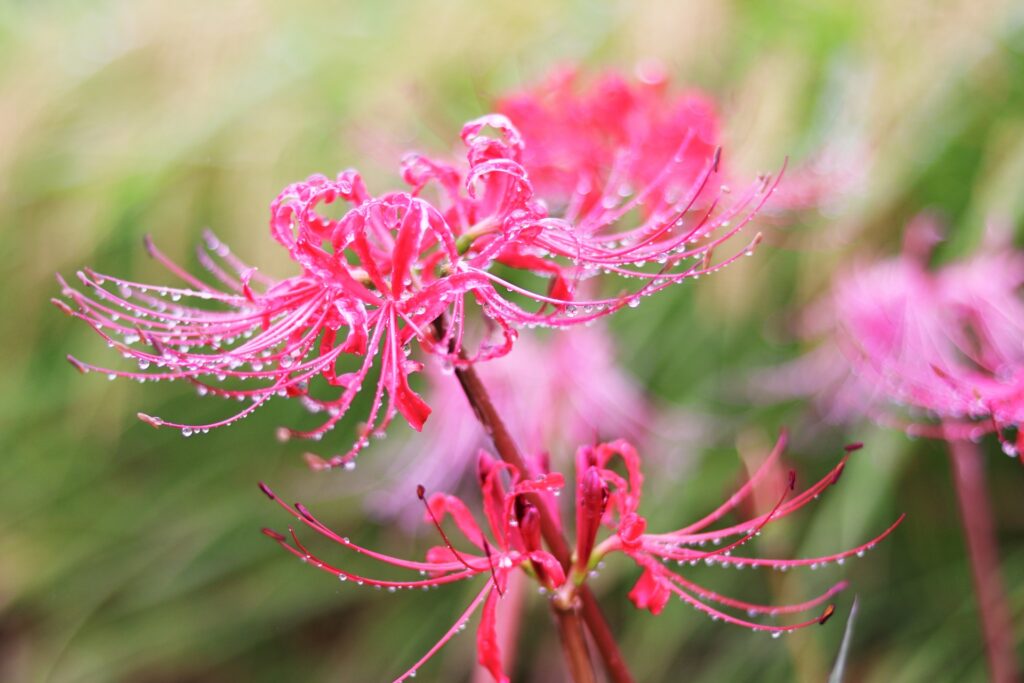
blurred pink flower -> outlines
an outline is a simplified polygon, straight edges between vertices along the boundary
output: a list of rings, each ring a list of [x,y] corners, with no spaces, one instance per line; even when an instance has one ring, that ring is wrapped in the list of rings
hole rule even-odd
[[[1024,444],[1019,426],[1024,418],[1024,301],[1019,290],[1024,282],[1024,255],[994,233],[974,256],[932,269],[926,263],[938,235],[935,224],[925,216],[908,226],[903,254],[895,258],[853,268],[838,278],[829,297],[810,310],[807,316],[811,330],[832,331],[836,346],[824,346],[800,362],[774,374],[771,382],[777,389],[794,394],[824,391],[835,419],[864,414],[883,422],[903,422],[908,434],[950,438],[980,438],[985,432],[996,431],[1008,456],[1017,456]],[[919,411],[907,419],[899,418],[890,406],[894,403]],[[1018,426],[1017,445],[1006,439],[1003,431]]]
[[[370,196],[357,172],[346,171],[333,180],[318,175],[286,187],[271,206],[271,233],[301,269],[300,274],[277,282],[241,262],[209,233],[198,259],[218,283],[213,287],[182,269],[147,242],[148,252],[186,285],[182,287],[151,286],[87,270],[79,272],[81,291],[60,280],[63,293],[75,307],[55,300],[64,311],[89,323],[116,351],[140,364],[139,371],[109,370],[68,357],[76,368],[144,381],[185,379],[202,393],[248,402],[241,411],[209,424],[187,424],[139,413],[147,424],[177,428],[185,435],[235,423],[275,396],[296,397],[310,412],[327,414],[318,427],[306,430],[279,429],[279,437],[321,438],[345,416],[377,364],[378,375],[369,411],[350,450],[326,460],[310,454],[313,467],[350,466],[372,435],[381,435],[397,413],[420,430],[431,409],[409,386],[409,375],[421,369],[421,364],[408,358],[414,338],[423,351],[455,364],[467,364],[508,354],[520,326],[572,327],[607,315],[682,280],[720,269],[751,250],[759,238],[722,262],[713,263],[712,250],[747,224],[775,187],[763,178],[731,205],[693,208],[719,163],[717,152],[706,157],[679,193],[667,194],[664,181],[683,160],[656,158],[664,167],[630,201],[606,187],[599,206],[582,218],[572,211],[562,218],[549,216],[520,162],[526,144],[505,116],[489,115],[466,124],[461,134],[467,150],[467,170],[411,153],[403,162],[403,177],[412,190]],[[578,283],[600,272],[638,280],[641,284],[608,297],[577,297]],[[467,302],[476,302],[497,339],[484,338],[473,355],[466,352]],[[339,220],[328,218],[317,209],[340,199],[352,206]],[[335,398],[321,399],[309,384],[318,376],[340,392]],[[546,284],[538,292],[506,269],[540,275]],[[647,216],[637,224],[622,219],[647,199]],[[435,321],[443,321],[443,338],[436,339]],[[507,268],[494,273],[495,262]]]
[[[894,530],[904,517],[867,543],[843,552],[821,557],[786,560],[734,556],[731,552],[753,539],[765,526],[802,508],[837,483],[854,445],[831,472],[799,494],[791,495],[796,479],[792,472],[772,510],[714,531],[706,530],[740,505],[773,469],[785,445],[785,435],[750,480],[716,510],[695,523],[667,533],[647,533],[647,520],[638,513],[643,482],[639,453],[625,440],[578,448],[576,459],[575,508],[576,546],[568,573],[553,556],[542,550],[539,503],[555,513],[564,478],[561,474],[537,471],[526,474],[481,452],[478,471],[483,511],[491,534],[488,539],[460,498],[436,492],[428,498],[422,485],[417,487],[417,497],[426,504],[426,519],[435,525],[445,544],[429,549],[423,562],[405,560],[367,550],[328,528],[300,504],[289,506],[262,483],[262,491],[305,525],[347,549],[393,567],[425,574],[425,578],[397,581],[372,579],[329,564],[309,551],[290,529],[290,538],[265,528],[264,532],[297,557],[343,580],[390,590],[425,589],[484,575],[487,581],[457,621],[425,655],[396,680],[406,680],[459,631],[476,609],[483,605],[477,641],[478,659],[497,681],[508,681],[502,667],[495,625],[505,586],[515,568],[523,568],[558,605],[573,606],[576,593],[609,554],[622,552],[643,570],[629,597],[637,607],[658,614],[673,595],[716,620],[777,634],[826,622],[835,609],[829,604],[819,616],[797,623],[782,625],[752,621],[755,617],[804,612],[824,603],[847,585],[843,580],[818,596],[802,603],[776,606],[756,604],[722,596],[667,568],[671,560],[680,567],[702,563],[742,568],[769,567],[782,571],[802,566],[817,567],[862,555]],[[440,523],[449,514],[462,537],[475,551],[458,551]],[[601,526],[610,527],[614,532],[598,544]],[[614,459],[620,459],[626,476],[611,467]],[[698,549],[709,541],[719,547],[707,551]],[[730,611],[746,611],[747,617],[736,616]]]
[[[496,107],[516,125],[530,142],[522,159],[539,195],[554,204],[567,205],[566,216],[571,220],[581,217],[583,223],[606,210],[605,204],[617,204],[620,197],[644,192],[643,211],[649,214],[664,205],[670,205],[690,191],[721,143],[718,117],[712,98],[694,89],[678,94],[671,93],[663,72],[647,69],[645,79],[631,81],[611,70],[584,84],[576,68],[556,69],[536,86],[501,96]],[[702,185],[700,191],[710,197],[713,189]]]
[[[701,442],[710,417],[699,418],[682,410],[656,408],[637,381],[617,363],[613,341],[601,325],[568,330],[542,338],[533,335],[520,339],[511,353],[477,369],[497,407],[525,455],[534,462],[551,458],[556,468],[567,463],[575,444],[621,435],[635,443],[648,444],[657,436],[691,445]],[[419,481],[432,490],[454,490],[473,466],[478,451],[489,446],[489,440],[449,369],[429,362],[425,371],[429,384],[425,396],[436,412],[419,438],[400,443],[380,465],[382,474],[374,479],[394,482],[368,492],[367,507],[372,513],[387,517],[396,516],[410,524],[420,521],[417,506],[403,493],[408,481]],[[445,467],[438,467],[435,458],[423,454],[443,455]]]
[[[565,207],[566,217],[583,225],[601,221],[607,206],[618,203],[619,198],[641,193],[633,207],[647,217],[689,193],[701,178],[707,161],[723,144],[720,119],[713,95],[695,88],[673,89],[662,65],[647,61],[637,67],[635,79],[612,70],[590,75],[572,65],[554,69],[535,85],[499,96],[495,107],[512,121],[530,143],[524,150],[523,163],[539,196],[553,206]],[[801,210],[830,205],[856,185],[866,168],[866,156],[848,141],[820,150],[810,162],[785,174],[776,187],[768,212]],[[729,193],[735,174],[728,169],[719,168],[717,186],[702,181],[693,206],[705,206],[720,199],[720,193]]]

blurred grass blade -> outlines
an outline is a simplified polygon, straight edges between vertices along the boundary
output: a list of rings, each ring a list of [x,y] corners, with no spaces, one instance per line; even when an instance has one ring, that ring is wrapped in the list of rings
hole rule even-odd
[[[830,683],[842,683],[844,677],[848,654],[852,637],[858,605],[858,598],[855,596],[850,610],[840,648],[835,664],[827,682]]]

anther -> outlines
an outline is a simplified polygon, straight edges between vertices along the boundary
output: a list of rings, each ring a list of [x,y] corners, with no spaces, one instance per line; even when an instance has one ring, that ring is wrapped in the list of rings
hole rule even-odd
[[[139,420],[155,428],[159,428],[165,424],[163,419],[155,416],[152,416],[142,412],[138,412],[137,417]]]

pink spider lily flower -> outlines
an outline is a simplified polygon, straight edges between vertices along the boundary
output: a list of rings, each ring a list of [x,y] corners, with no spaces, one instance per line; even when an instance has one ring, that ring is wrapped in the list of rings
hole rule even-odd
[[[680,567],[700,563],[737,567],[770,567],[781,571],[808,566],[813,569],[863,554],[894,531],[904,516],[867,543],[837,554],[803,559],[772,559],[734,556],[732,552],[752,539],[768,524],[796,512],[837,483],[855,444],[829,473],[803,491],[794,495],[795,475],[791,474],[777,503],[768,511],[713,531],[708,528],[738,507],[773,470],[786,444],[782,435],[769,456],[745,485],[714,511],[693,524],[665,533],[649,533],[645,518],[638,513],[643,479],[639,453],[624,440],[579,448],[576,458],[575,508],[576,544],[569,572],[541,546],[540,515],[535,500],[553,510],[565,480],[559,473],[539,473],[529,477],[481,452],[478,468],[484,515],[490,534],[485,534],[460,498],[438,492],[427,498],[421,485],[416,493],[426,506],[426,519],[436,526],[445,544],[428,549],[425,561],[412,561],[373,552],[332,531],[300,504],[289,506],[262,483],[263,492],[309,528],[356,553],[403,571],[425,573],[425,578],[391,580],[373,579],[332,565],[310,552],[292,529],[288,537],[270,530],[263,531],[295,556],[345,581],[390,590],[430,588],[483,576],[486,582],[457,621],[431,649],[396,681],[410,677],[459,631],[476,609],[483,605],[477,641],[478,659],[497,681],[506,681],[495,634],[496,617],[510,573],[520,568],[560,605],[573,606],[576,592],[603,559],[613,553],[624,553],[643,570],[629,597],[637,607],[658,614],[673,595],[712,618],[775,635],[825,622],[835,610],[831,604],[811,619],[783,625],[754,621],[754,617],[798,614],[818,607],[847,586],[842,580],[811,600],[789,605],[762,605],[723,596],[668,568],[667,562],[675,561]],[[440,523],[450,515],[463,540],[476,550],[458,551]],[[624,463],[625,477],[610,467],[615,458]],[[601,527],[610,527],[614,532],[598,543]],[[702,550],[708,541],[718,547]]]
[[[320,439],[337,425],[378,369],[372,403],[352,448],[327,460],[309,455],[312,467],[353,466],[355,456],[400,413],[415,430],[421,428],[431,409],[409,385],[409,376],[423,366],[408,357],[413,339],[426,352],[463,365],[508,354],[520,328],[540,325],[563,328],[588,323],[682,280],[718,270],[739,257],[712,264],[712,249],[742,229],[775,188],[763,181],[731,206],[693,209],[698,196],[717,169],[717,154],[707,159],[688,191],[670,201],[661,192],[648,218],[638,227],[619,229],[627,213],[659,186],[657,182],[626,204],[606,207],[590,218],[548,216],[520,162],[525,144],[517,129],[502,115],[489,115],[466,124],[461,134],[467,149],[467,171],[412,153],[403,161],[403,177],[412,190],[371,196],[357,172],[346,171],[333,180],[318,175],[286,187],[271,206],[271,233],[302,271],[284,280],[271,280],[240,261],[212,235],[207,235],[199,260],[218,285],[212,286],[184,270],[147,241],[147,251],[185,285],[177,287],[147,285],[88,270],[79,271],[80,290],[60,279],[64,296],[74,305],[54,300],[64,311],[89,323],[117,352],[139,363],[139,371],[109,370],[68,357],[76,368],[140,380],[186,380],[202,393],[246,402],[245,407],[225,419],[206,424],[188,424],[139,413],[150,425],[177,428],[185,435],[233,424],[276,396],[296,397],[307,410],[327,416],[312,430],[279,429],[280,438]],[[577,283],[599,271],[641,280],[637,289],[603,297],[576,297]],[[492,330],[471,354],[466,353],[467,303],[476,303]],[[495,266],[542,276],[547,284],[540,292],[517,283],[515,273],[495,272]],[[319,209],[340,199],[351,206],[340,219],[327,218]],[[310,384],[320,378],[338,394],[326,399]]]
[[[530,143],[523,152],[523,165],[528,170],[537,195],[554,206],[566,206],[566,216],[583,224],[601,222],[605,213],[641,189],[645,195],[629,206],[648,216],[690,190],[701,177],[706,162],[723,143],[722,126],[713,95],[693,88],[673,90],[664,67],[653,61],[638,65],[634,79],[612,70],[588,77],[575,67],[557,68],[535,85],[498,97],[496,108],[514,123]],[[768,214],[827,207],[856,188],[867,167],[866,155],[853,140],[843,140],[843,144],[833,143],[786,177],[774,192]],[[729,193],[733,180],[729,171],[719,171],[717,186],[702,182],[695,206],[705,206],[720,193]]]
[[[181,429],[184,436],[235,423],[275,396],[297,397],[309,411],[327,415],[320,425],[310,430],[279,429],[279,436],[319,440],[341,420],[369,378],[379,355],[379,373],[369,414],[355,444],[347,453],[325,460],[309,455],[313,467],[350,466],[371,435],[381,435],[397,413],[419,430],[431,409],[409,386],[408,377],[422,366],[408,357],[413,338],[426,350],[463,364],[507,354],[515,336],[508,310],[497,311],[486,302],[499,298],[483,270],[494,260],[533,270],[537,265],[516,252],[509,258],[503,242],[515,235],[519,222],[542,215],[523,176],[505,167],[495,155],[520,145],[513,130],[505,131],[509,144],[481,137],[468,143],[471,169],[463,187],[457,171],[415,156],[406,160],[403,173],[415,190],[371,197],[358,173],[346,171],[333,181],[321,175],[286,187],[271,206],[271,233],[302,269],[302,274],[276,282],[241,262],[214,235],[207,233],[198,259],[218,284],[213,287],[173,263],[147,239],[147,251],[184,283],[184,287],[151,286],[84,269],[77,274],[84,288],[77,290],[58,278],[74,308],[55,300],[63,310],[86,321],[115,349],[138,362],[139,372],[101,368],[69,357],[75,368],[145,381],[182,379],[195,384],[200,393],[245,401],[247,406],[229,417],[210,424],[184,424],[140,413],[138,417],[152,425]],[[486,339],[468,359],[462,354],[466,311],[465,296],[471,293],[503,334],[497,344]],[[418,195],[428,181],[436,181],[446,194],[439,209]],[[353,207],[339,220],[328,219],[317,210],[340,199]],[[340,391],[336,398],[322,399],[310,392],[310,382],[319,378]],[[443,316],[447,324],[445,336],[436,340],[430,323]],[[503,226],[499,235],[476,235],[482,225]],[[485,124],[468,124],[465,136],[475,135]]]
[[[506,682],[496,630],[498,609],[511,573],[521,568],[548,591],[556,591],[566,582],[563,568],[555,558],[541,547],[540,514],[526,498],[530,494],[539,494],[549,501],[564,485],[563,475],[552,473],[524,479],[513,467],[480,453],[479,478],[489,537],[477,523],[464,503],[454,496],[436,492],[427,499],[423,485],[417,486],[417,495],[426,507],[426,520],[436,527],[445,544],[428,549],[425,561],[411,561],[371,551],[332,531],[302,505],[289,506],[264,484],[259,484],[262,491],[308,527],[352,551],[387,565],[419,574],[417,578],[406,580],[379,580],[338,568],[313,555],[302,543],[293,529],[289,529],[290,538],[268,529],[262,531],[300,559],[336,576],[342,581],[395,591],[434,588],[482,576],[487,577],[484,585],[455,623],[425,655],[395,680],[402,681],[416,676],[417,670],[459,632],[464,629],[469,618],[482,605],[482,615],[477,634],[478,661],[498,682]],[[464,542],[474,547],[473,551],[458,550],[440,524],[450,515]]]
[[[676,96],[669,91],[663,75],[648,73],[648,79],[633,83],[612,72],[602,76],[587,88],[580,87],[575,69],[558,70],[538,86],[504,96],[497,105],[529,142],[523,151],[522,165],[529,173],[538,197],[559,209],[560,220],[571,225],[571,229],[559,228],[559,220],[551,221],[536,241],[546,250],[582,266],[585,278],[592,270],[648,280],[657,285],[718,270],[753,250],[760,240],[760,235],[720,263],[713,266],[713,252],[740,232],[775,191],[779,181],[764,176],[738,194],[732,202],[722,201],[732,190],[712,180],[720,177],[720,139],[717,115],[710,97],[692,90]],[[674,268],[689,258],[700,264],[675,273]],[[631,229],[622,230],[625,217],[639,215]],[[662,264],[654,273],[639,269],[641,265]],[[644,287],[641,296],[661,287]]]
[[[976,439],[988,432],[995,432],[1008,455],[1017,457],[1024,448],[1024,438],[1019,428],[1024,416],[1024,302],[1019,291],[1024,282],[1024,254],[992,235],[973,257],[931,269],[925,263],[937,236],[936,227],[925,217],[908,226],[906,245],[901,256],[852,269],[839,278],[825,306],[811,310],[811,318],[818,328],[832,329],[845,364],[828,347],[800,363],[852,368],[852,376],[842,369],[822,376],[832,376],[831,407],[838,418],[864,412],[879,422],[901,425],[909,434],[943,438]],[[893,403],[909,407],[917,413],[902,418],[892,407]],[[1004,433],[1016,426],[1016,444]],[[786,385],[789,371],[775,383]]]
[[[789,605],[760,605],[721,595],[670,569],[668,563],[675,562],[678,567],[694,566],[700,563],[740,569],[766,567],[781,571],[802,567],[814,569],[834,563],[841,564],[849,557],[861,556],[894,531],[904,519],[904,514],[879,535],[858,547],[826,556],[796,559],[778,559],[736,556],[731,553],[754,538],[766,525],[798,511],[838,482],[850,454],[860,447],[859,443],[846,448],[846,454],[830,472],[800,493],[795,493],[795,475],[792,471],[774,508],[744,521],[711,531],[709,527],[737,508],[773,470],[785,447],[787,437],[783,433],[770,454],[749,480],[723,504],[697,522],[670,532],[649,533],[646,519],[638,513],[643,482],[638,451],[625,440],[580,448],[577,454],[577,551],[570,581],[582,581],[609,553],[620,552],[632,559],[643,571],[629,597],[637,607],[658,614],[673,595],[712,618],[759,631],[771,632],[773,636],[826,621],[835,609],[829,604],[821,615],[795,624],[781,625],[751,621],[752,617],[797,614],[821,605],[847,585],[841,581],[811,600]],[[599,524],[612,527],[614,534],[595,545]],[[608,465],[617,458],[625,465],[625,478]],[[746,618],[726,610],[746,612]],[[702,549],[708,542],[716,546],[710,550]]]

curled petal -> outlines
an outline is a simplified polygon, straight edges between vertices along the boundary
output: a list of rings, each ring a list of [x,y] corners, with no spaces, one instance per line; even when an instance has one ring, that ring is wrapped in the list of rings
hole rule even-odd
[[[638,609],[646,609],[655,615],[659,614],[664,608],[671,596],[671,592],[662,579],[649,569],[645,569],[629,594],[629,598]]]
[[[497,607],[499,596],[496,592],[492,592],[484,603],[477,635],[478,663],[488,670],[493,678],[498,683],[505,683],[509,681],[503,670],[501,659],[501,652],[497,634]]]

